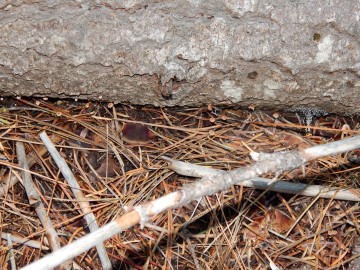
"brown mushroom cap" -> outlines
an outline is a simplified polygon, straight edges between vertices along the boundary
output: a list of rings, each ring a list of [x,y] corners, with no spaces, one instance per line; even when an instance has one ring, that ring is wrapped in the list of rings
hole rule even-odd
[[[145,144],[147,143],[155,137],[154,135],[148,127],[142,124],[138,123],[125,123],[123,126],[122,132],[123,140],[129,143],[134,144]]]

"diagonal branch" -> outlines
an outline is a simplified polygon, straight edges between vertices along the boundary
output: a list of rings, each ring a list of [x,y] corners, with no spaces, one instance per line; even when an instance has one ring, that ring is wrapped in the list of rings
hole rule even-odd
[[[31,176],[26,158],[25,150],[23,142],[16,142],[16,148],[19,164],[19,166],[24,169],[21,172],[23,181],[23,185],[25,189],[30,205],[34,207],[37,214],[42,224],[45,229],[45,233],[51,249],[53,251],[59,250],[61,248],[60,244],[60,240],[56,231],[49,217],[45,207],[42,202],[40,194],[38,193],[34,184]],[[60,269],[70,269],[71,261],[67,261],[69,262],[64,263],[63,267],[60,267]]]
[[[129,212],[119,217],[98,230],[85,236],[55,252],[54,252],[22,269],[29,270],[36,270],[53,268],[62,262],[78,255],[97,244],[102,242],[109,238],[138,223],[143,226],[147,220],[165,210],[179,207],[203,196],[209,195],[221,191],[226,190],[231,186],[267,173],[278,173],[286,170],[290,170],[303,165],[308,161],[327,156],[349,151],[360,148],[360,136],[356,136],[348,139],[314,147],[299,151],[289,151],[270,154],[259,154],[254,156],[258,161],[254,164],[228,172],[224,172],[204,178],[185,186],[181,189],[150,202],[126,209]]]
[[[71,170],[68,166],[66,162],[60,155],[51,141],[47,135],[45,131],[40,133],[40,137],[46,147],[56,163],[71,188],[72,191],[79,204],[81,209],[84,214],[84,218],[91,232],[98,230],[98,225],[95,217],[92,211],[89,203],[83,193]],[[96,248],[104,270],[108,270],[112,269],[111,263],[106,251],[106,249],[103,243],[97,243]]]
[[[360,201],[360,189],[341,189],[337,187],[332,187],[321,185],[312,185],[301,183],[295,183],[287,181],[281,181],[274,179],[256,177],[252,179],[246,180],[241,182],[240,185],[251,188],[266,190],[283,193],[300,195],[313,197],[318,196],[322,198],[331,198],[339,200]],[[166,157],[161,157],[168,162],[169,168],[179,174],[184,176],[197,177],[209,177],[207,176],[218,174],[221,170],[211,168],[176,160]]]

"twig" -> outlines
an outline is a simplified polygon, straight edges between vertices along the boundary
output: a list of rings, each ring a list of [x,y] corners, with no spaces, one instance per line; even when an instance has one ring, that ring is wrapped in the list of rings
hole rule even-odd
[[[243,181],[239,185],[262,190],[267,190],[281,193],[294,194],[313,197],[318,196],[322,198],[331,198],[339,200],[360,201],[360,190],[356,189],[340,189],[336,187],[331,187],[320,185],[312,185],[300,183],[294,183],[286,181],[277,181],[279,180],[256,177],[252,179]],[[172,159],[167,157],[161,157],[168,162],[170,169],[183,176],[198,177],[206,177],[211,175],[215,175],[223,171],[215,169]]]
[[[8,189],[9,189],[19,181],[18,177],[15,175],[14,171],[10,170],[10,172],[6,174],[3,178],[5,179],[5,183],[1,183],[0,186],[0,199],[2,196],[3,198],[6,193]],[[31,153],[26,156],[26,159],[28,163],[28,167],[31,168],[36,162],[36,158],[35,153]],[[47,153],[47,149],[43,146],[37,153],[41,156]],[[62,139],[58,136],[54,136],[53,141],[58,142]]]
[[[39,241],[31,240],[21,237],[15,236],[9,233],[7,233],[1,232],[1,238],[4,239],[9,239],[6,237],[10,237],[10,239],[14,242],[25,245],[31,247],[44,250],[48,250],[50,249],[46,246],[41,244]],[[44,238],[44,243],[46,239],[47,238]]]
[[[85,236],[55,252],[23,268],[25,270],[36,270],[53,268],[62,262],[78,255],[95,245],[107,239],[140,222],[142,227],[148,219],[168,209],[179,207],[203,196],[209,195],[219,191],[226,190],[233,185],[266,173],[278,173],[285,170],[290,170],[303,165],[305,162],[320,158],[326,155],[336,154],[349,151],[360,147],[360,136],[347,139],[298,151],[294,151],[280,152],[272,154],[259,154],[258,161],[254,164],[228,172],[224,172],[204,178],[185,186],[181,189],[150,202],[136,206],[127,213],[104,226],[98,230]]]
[[[49,243],[49,245],[52,251],[55,251],[61,248],[60,240],[54,227],[49,217],[48,217],[46,209],[36,188],[32,180],[31,174],[30,174],[25,152],[24,144],[21,142],[16,142],[16,148],[19,165],[19,167],[24,168],[21,172],[24,186],[30,205],[34,207],[37,214],[45,230],[45,233]],[[71,269],[70,263],[65,263],[64,267],[67,269]]]
[[[2,196],[3,198],[6,193],[8,189],[9,189],[16,184],[19,180],[16,176],[12,170],[10,170],[10,172],[4,176],[5,182],[0,184],[0,199]]]
[[[189,247],[190,252],[192,257],[193,258],[196,269],[196,270],[200,270],[201,268],[198,260],[196,256],[195,250],[193,244],[191,242],[190,238],[186,235],[184,235],[185,240],[187,243]]]
[[[75,197],[78,201],[80,207],[84,214],[84,218],[86,221],[91,233],[99,229],[95,216],[92,212],[91,207],[89,203],[81,190],[79,185],[67,164],[63,158],[60,155],[51,141],[47,135],[45,131],[40,133],[40,137],[52,157],[68,183]],[[97,243],[96,247],[103,269],[107,270],[112,268],[106,249],[103,243]]]
[[[357,237],[354,241],[352,251],[353,259],[350,263],[348,267],[349,270],[353,270],[360,269],[360,239],[358,238]]]
[[[11,268],[12,270],[16,270],[17,269],[16,266],[15,258],[14,253],[12,241],[10,234],[6,234],[6,238],[9,249],[10,260]]]

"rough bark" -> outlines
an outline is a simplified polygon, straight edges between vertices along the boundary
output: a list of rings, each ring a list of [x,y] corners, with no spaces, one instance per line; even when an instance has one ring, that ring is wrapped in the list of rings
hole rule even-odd
[[[166,106],[182,105],[197,106],[203,104],[255,106],[262,108],[273,108],[284,109],[304,107],[315,107],[324,111],[351,114],[360,114],[360,38],[360,1],[340,0],[273,1],[257,0],[211,0],[207,1],[195,0],[146,1],[139,0],[59,1],[14,0],[0,2],[0,95],[28,95],[52,97],[69,97],[83,99],[100,99],[109,101]]]

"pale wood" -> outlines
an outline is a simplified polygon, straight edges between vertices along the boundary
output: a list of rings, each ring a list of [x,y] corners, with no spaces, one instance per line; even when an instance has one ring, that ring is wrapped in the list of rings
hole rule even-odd
[[[53,268],[68,259],[76,256],[107,239],[138,223],[142,226],[152,217],[166,210],[173,208],[177,208],[203,196],[226,190],[233,185],[243,182],[265,173],[278,173],[285,170],[292,169],[303,165],[308,161],[324,156],[325,153],[330,155],[340,153],[343,146],[344,152],[360,148],[360,136],[344,139],[344,140],[314,147],[315,151],[311,148],[300,151],[288,151],[280,152],[269,155],[260,156],[259,161],[251,165],[228,172],[224,172],[206,177],[185,186],[179,190],[166,195],[158,199],[133,207],[126,208],[129,212],[106,225],[98,230],[83,237],[63,248],[39,260],[24,268],[24,270],[37,270]],[[332,151],[326,150],[331,148]]]
[[[83,193],[71,170],[68,166],[66,162],[60,155],[51,141],[47,135],[45,131],[40,133],[40,137],[52,157],[69,185],[81,209],[84,214],[84,217],[91,233],[99,229],[94,213],[93,215],[91,208],[89,203]],[[96,247],[103,269],[108,270],[112,269],[112,265],[109,258],[105,247],[103,243],[97,243]]]

